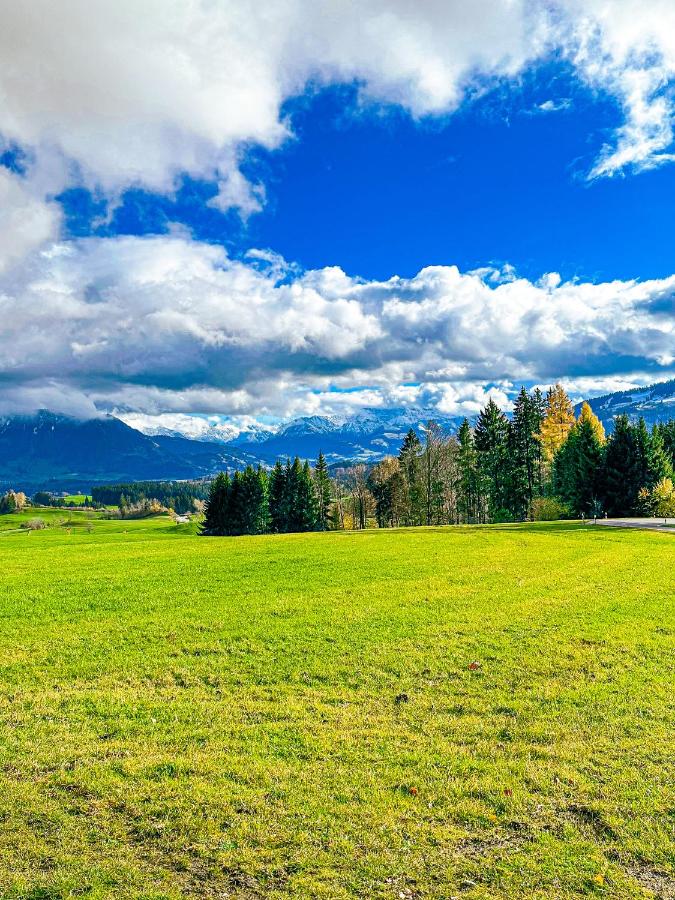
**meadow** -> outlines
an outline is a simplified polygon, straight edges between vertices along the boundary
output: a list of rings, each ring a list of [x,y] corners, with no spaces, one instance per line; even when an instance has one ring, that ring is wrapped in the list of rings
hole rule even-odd
[[[197,538],[194,525],[176,526],[166,517],[137,521],[105,521],[82,511],[44,510],[50,528],[30,533],[19,528],[27,513],[0,520],[0,896],[5,900],[236,898],[467,898],[675,897],[674,681],[675,615],[675,536],[562,523],[229,538]]]

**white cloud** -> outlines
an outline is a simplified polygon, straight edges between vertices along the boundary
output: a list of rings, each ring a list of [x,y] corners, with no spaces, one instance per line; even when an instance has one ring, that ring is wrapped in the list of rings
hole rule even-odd
[[[204,413],[281,416],[348,408],[357,403],[434,402],[443,410],[470,411],[494,390],[504,402],[510,393],[501,381],[550,380],[567,371],[573,379],[621,379],[641,371],[654,380],[673,363],[675,277],[649,282],[565,283],[553,272],[533,284],[506,267],[461,274],[455,267],[428,267],[413,278],[371,282],[349,277],[337,267],[302,274],[268,251],[253,251],[245,262],[233,262],[220,248],[190,241],[180,230],[165,238],[57,241],[61,212],[49,197],[70,182],[100,188],[113,200],[130,184],[170,194],[181,172],[211,179],[219,186],[213,205],[251,215],[264,203],[264,185],[248,183],[238,167],[249,145],[279,146],[291,132],[281,113],[283,101],[315,84],[357,81],[363,102],[397,103],[416,117],[449,113],[496,78],[513,76],[554,49],[573,62],[580,79],[619,100],[626,120],[595,162],[592,178],[647,168],[672,160],[672,87],[675,70],[675,5],[669,0],[488,0],[420,0],[326,0],[279,0],[267,5],[249,1],[101,0],[92,16],[89,2],[9,4],[0,31],[0,136],[26,151],[25,178],[0,168],[0,373],[4,410],[49,406],[85,414],[97,407],[147,415]]]
[[[675,339],[675,277],[643,282],[567,283],[550,273],[535,283],[515,276],[494,279],[490,270],[463,274],[455,267],[429,267],[414,277],[372,281],[349,277],[337,267],[296,274],[275,257],[269,269],[229,259],[221,248],[175,237],[91,239],[46,245],[0,277],[0,371],[5,405],[55,406],[55,384],[65,387],[71,407],[73,392],[80,392],[83,405],[156,415],[160,413],[288,416],[368,405],[431,402],[444,412],[474,412],[491,395],[505,406],[512,382],[554,380],[563,372],[575,378],[620,378],[632,371],[649,371],[653,381],[670,362]]]
[[[28,175],[46,194],[75,179],[114,195],[137,183],[155,191],[171,192],[180,172],[211,178],[220,185],[214,204],[221,208],[236,207],[249,216],[264,201],[264,187],[248,184],[237,168],[242,154],[251,143],[275,148],[290,134],[280,112],[284,100],[303,91],[309,83],[358,82],[364,100],[402,105],[415,117],[448,113],[494,78],[515,76],[529,63],[556,49],[573,62],[583,80],[614,95],[625,108],[626,121],[595,165],[593,176],[609,175],[628,167],[647,167],[670,159],[672,100],[666,89],[675,73],[675,7],[670,0],[533,0],[449,0],[443,4],[432,0],[348,0],[275,0],[274,4],[224,0],[148,0],[140,5],[132,0],[100,0],[93,16],[90,3],[80,0],[62,4],[39,0],[4,8],[0,42],[0,135],[26,149],[34,160]]]
[[[60,209],[56,204],[45,202],[31,190],[30,186],[20,177],[7,170],[0,167],[0,273],[51,238],[55,237],[60,223]]]

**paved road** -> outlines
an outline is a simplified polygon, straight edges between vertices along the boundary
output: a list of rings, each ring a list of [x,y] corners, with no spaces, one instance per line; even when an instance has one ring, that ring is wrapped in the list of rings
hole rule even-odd
[[[675,533],[675,518],[669,518],[665,520],[662,518],[598,518],[596,522],[589,520],[589,524],[596,524],[600,526],[646,529],[662,531]]]

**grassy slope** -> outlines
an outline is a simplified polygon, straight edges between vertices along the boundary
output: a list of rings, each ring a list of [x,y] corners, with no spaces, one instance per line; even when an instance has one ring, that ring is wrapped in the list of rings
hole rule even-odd
[[[585,894],[616,897],[674,897],[673,688],[675,539],[669,535],[556,526],[500,527],[204,540],[162,518],[140,522],[94,522],[95,528],[0,534],[2,593],[0,613],[0,898],[274,898],[571,897]]]

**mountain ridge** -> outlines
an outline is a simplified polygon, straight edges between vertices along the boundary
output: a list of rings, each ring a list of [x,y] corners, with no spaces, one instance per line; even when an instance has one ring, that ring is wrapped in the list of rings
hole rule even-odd
[[[229,439],[205,440],[208,430],[197,438],[164,428],[150,429],[150,435],[110,414],[84,420],[42,410],[33,415],[0,417],[0,485],[25,489],[75,487],[88,490],[94,484],[118,481],[184,479],[207,477],[222,469],[240,468],[249,463],[271,466],[279,458],[299,456],[314,461],[321,450],[332,467],[344,462],[373,462],[389,454],[397,454],[406,432],[412,427],[420,434],[426,421],[433,418],[444,430],[455,431],[464,417],[439,414],[437,410],[418,407],[366,408],[342,417],[313,415],[298,418],[281,425],[241,431]],[[635,422],[642,415],[649,425],[675,417],[675,379],[642,388],[600,395],[587,401],[609,432],[617,415],[626,414]],[[226,428],[212,433],[226,435]]]

